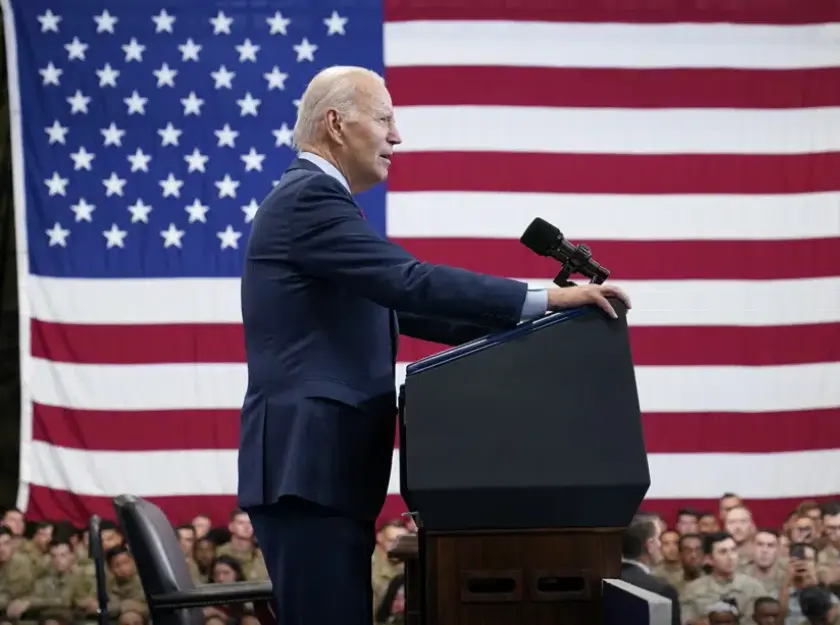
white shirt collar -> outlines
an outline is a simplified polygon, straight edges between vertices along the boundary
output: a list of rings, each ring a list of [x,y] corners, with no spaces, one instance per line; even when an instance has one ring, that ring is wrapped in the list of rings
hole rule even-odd
[[[348,182],[338,169],[331,163],[322,157],[313,153],[307,152],[300,152],[299,157],[312,163],[319,167],[323,172],[329,175],[338,181],[350,192],[350,188]]]
[[[622,563],[630,564],[636,566],[640,568],[649,575],[652,575],[651,569],[648,566],[641,562],[622,558]]]

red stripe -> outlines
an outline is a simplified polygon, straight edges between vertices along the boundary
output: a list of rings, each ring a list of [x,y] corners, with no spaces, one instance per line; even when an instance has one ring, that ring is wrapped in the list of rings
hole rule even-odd
[[[33,404],[33,439],[64,448],[123,451],[222,449],[238,449],[239,413],[235,410],[162,410],[158,412],[77,410]],[[642,416],[648,453],[762,453],[829,449],[840,439],[840,407],[830,409],[764,413],[650,413]],[[726,432],[726,436],[708,436],[709,431]]]
[[[513,2],[508,0],[386,0],[384,4],[385,21],[434,20],[493,20],[570,22],[665,23],[681,22],[791,25],[840,21],[840,5],[833,0],[707,0],[701,2],[694,0],[517,0]]]
[[[840,106],[840,67],[793,70],[683,69],[624,69],[516,67],[443,67],[394,67],[387,70],[388,86],[398,106],[421,105],[469,105],[630,108],[756,108],[767,109]]]
[[[679,366],[712,365],[765,366],[840,361],[840,323],[827,323],[770,327],[728,326],[630,326],[630,332],[633,360],[636,366]],[[399,362],[412,362],[446,349],[446,346],[403,336],[400,340]]]
[[[742,279],[747,280],[792,279],[840,275],[840,237],[822,239],[778,241],[587,241],[597,261],[612,271],[611,279],[634,280]],[[402,238],[392,239],[419,259],[439,264],[452,265],[490,274],[529,278],[537,276],[553,277],[558,272],[558,263],[552,259],[537,256],[515,239]]]
[[[634,360],[637,365],[679,366],[690,365],[724,365],[761,366],[840,361],[840,322],[767,327],[701,326],[635,326],[630,329]],[[109,364],[202,363],[244,362],[241,324],[102,326],[59,324],[32,320],[32,355],[47,360],[88,364]],[[400,341],[399,362],[411,362],[442,350],[444,346],[404,337]]]
[[[651,155],[472,152],[409,152],[398,155],[389,173],[388,191],[476,191],[509,192],[649,194],[785,194],[840,190],[840,152],[805,154],[762,155],[744,154],[673,154]]]
[[[30,486],[29,504],[27,510],[27,520],[68,520],[78,527],[86,525],[91,515],[95,514],[108,519],[116,519],[111,498],[100,496],[78,495],[65,491],[55,490],[39,486]],[[199,514],[208,514],[216,526],[227,527],[230,513],[237,505],[235,496],[215,495],[213,496],[181,496],[151,497],[145,498],[161,507],[173,525],[189,522]],[[379,519],[394,519],[407,510],[400,496],[388,496]]]
[[[64,491],[58,491],[38,486],[30,486],[30,494],[27,509],[27,519],[32,521],[47,520],[68,520],[78,527],[84,526],[92,513],[111,520],[115,518],[111,498],[106,497],[77,495]],[[235,496],[176,496],[172,497],[152,497],[146,498],[162,508],[173,525],[189,521],[199,514],[207,514],[213,519],[214,525],[226,526],[230,512],[236,505]],[[746,500],[758,525],[780,527],[788,514],[805,498],[788,499]],[[675,522],[677,512],[680,508],[689,507],[704,512],[716,513],[719,504],[716,499],[692,500],[658,499],[645,501],[642,505],[643,510],[659,512],[670,525]],[[381,520],[396,518],[406,511],[405,503],[399,495],[393,495],[388,497],[379,518]],[[808,497],[819,502],[828,501],[830,497]]]

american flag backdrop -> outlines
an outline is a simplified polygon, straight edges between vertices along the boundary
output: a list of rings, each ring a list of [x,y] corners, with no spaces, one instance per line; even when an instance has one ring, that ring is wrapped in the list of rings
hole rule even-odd
[[[386,74],[403,137],[387,184],[360,199],[371,224],[422,259],[545,283],[557,266],[531,254],[516,239],[536,215],[555,223],[574,242],[586,242],[632,296],[631,333],[652,476],[647,508],[670,514],[683,503],[711,509],[725,489],[745,496],[762,523],[776,523],[799,499],[840,494],[840,4],[833,0],[518,0],[266,0],[248,2],[223,0],[3,0],[13,145],[22,349],[21,504],[32,516],[83,521],[93,512],[111,516],[110,497],[126,492],[152,499],[179,522],[205,511],[221,522],[235,504],[238,413],[246,384],[238,298],[242,256],[254,211],[290,161],[296,102],[314,72],[334,64],[362,65]],[[433,352],[438,346],[403,339],[399,366]],[[386,514],[402,511],[396,462]]]

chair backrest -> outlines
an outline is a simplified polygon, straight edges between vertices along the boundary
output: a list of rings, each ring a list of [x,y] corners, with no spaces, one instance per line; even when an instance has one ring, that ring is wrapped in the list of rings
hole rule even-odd
[[[94,567],[94,571],[96,586],[96,590],[100,625],[107,625],[110,621],[108,613],[108,598],[106,582],[105,563],[105,557],[103,551],[101,539],[101,519],[97,514],[90,517],[88,528],[89,541],[89,554]]]
[[[184,555],[178,543],[174,529],[160,508],[144,499],[131,495],[120,495],[113,500],[114,508],[137,566],[138,571],[151,613],[151,620],[157,625],[173,623],[188,625],[204,623],[201,609],[186,609],[164,614],[159,612],[154,604],[154,595],[181,591],[194,587]]]

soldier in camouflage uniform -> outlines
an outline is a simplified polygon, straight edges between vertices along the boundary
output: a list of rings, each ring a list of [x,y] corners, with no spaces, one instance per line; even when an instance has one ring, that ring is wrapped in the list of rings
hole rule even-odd
[[[829,585],[840,583],[840,502],[830,502],[824,506],[822,522],[822,527],[825,534],[825,545],[817,557],[817,574],[820,582]]]
[[[49,546],[53,537],[54,527],[51,523],[38,523],[35,529],[32,539],[22,543],[19,550],[20,552],[30,558],[34,575],[36,579],[40,577],[46,573],[50,565],[51,559],[49,551]]]
[[[683,622],[692,625],[703,623],[709,612],[709,607],[720,601],[729,600],[734,601],[743,620],[748,622],[752,617],[756,599],[765,595],[765,590],[760,583],[743,573],[737,572],[739,557],[735,541],[728,532],[715,532],[704,537],[704,555],[707,563],[711,568],[711,573],[703,576],[686,585],[680,597]]]
[[[399,537],[410,533],[397,520],[383,525],[377,533],[376,543],[372,557],[373,614],[383,612],[381,608],[385,602],[395,600],[394,593],[398,590],[394,585],[394,580],[404,575],[404,562],[389,556],[389,552],[396,544]],[[391,624],[387,618],[378,622]],[[391,609],[386,609],[384,612],[391,613]]]
[[[787,572],[786,561],[779,557],[779,534],[776,530],[769,528],[762,528],[756,532],[753,542],[753,559],[751,563],[745,566],[739,567],[738,571],[746,574],[760,582],[764,587],[766,596],[778,598],[783,583]]]
[[[15,538],[10,529],[4,526],[0,526],[0,616],[5,615],[13,620],[19,617],[22,612],[15,609],[19,607],[15,602],[29,595],[32,591],[35,580],[31,561],[26,555],[14,552]]]
[[[62,619],[69,622],[75,616],[74,601],[84,589],[83,574],[74,568],[74,555],[68,540],[56,540],[51,542],[49,549],[50,557],[50,564],[45,573],[35,581],[32,591],[26,596],[15,600],[10,604],[9,611],[15,614],[23,614],[28,619],[34,618],[39,620],[50,619]]]
[[[148,608],[140,579],[133,558],[124,544],[109,549],[106,553],[107,564],[111,574],[106,581],[108,600],[108,611],[111,616],[118,619],[119,625],[141,625],[149,616]]]
[[[661,552],[664,560],[652,567],[651,571],[653,575],[662,581],[675,587],[683,581],[683,567],[680,559],[679,546],[679,533],[674,530],[666,530],[660,535],[661,547]]]
[[[225,555],[232,557],[240,562],[244,573],[247,580],[259,580],[263,581],[269,579],[262,552],[254,543],[254,537],[253,528],[246,512],[238,509],[232,513],[229,528],[231,535],[230,541],[216,548],[216,556]]]

